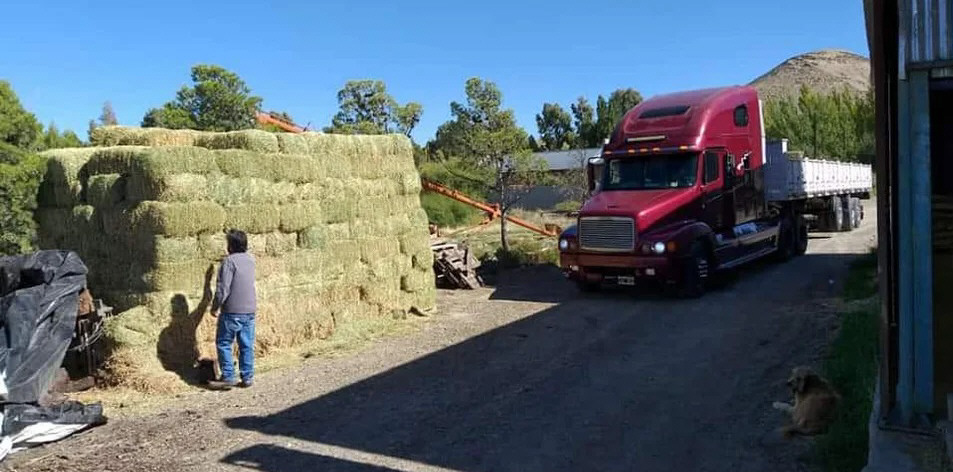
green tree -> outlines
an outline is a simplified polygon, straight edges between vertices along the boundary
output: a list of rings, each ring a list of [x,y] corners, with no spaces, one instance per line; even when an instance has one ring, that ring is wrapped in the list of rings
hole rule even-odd
[[[45,168],[44,161],[37,156],[5,142],[0,142],[0,198],[8,208],[0,214],[0,255],[12,255],[27,252],[35,247],[36,229],[33,213],[37,205],[36,198]]]
[[[541,143],[540,149],[545,150],[559,150],[568,148],[574,145],[576,141],[576,136],[572,124],[572,118],[569,113],[558,104],[550,103],[545,103],[540,114],[536,114],[536,120]]]
[[[0,80],[0,142],[6,143],[22,149],[32,149],[36,145],[42,131],[42,126],[33,114],[25,110],[9,82]]]
[[[637,90],[630,88],[626,89],[620,89],[611,93],[608,100],[599,95],[596,108],[597,115],[597,119],[595,127],[595,142],[589,144],[593,147],[600,146],[605,138],[609,138],[619,123],[627,112],[637,105],[642,102],[642,96]]]
[[[836,90],[828,94],[821,94],[802,86],[797,97],[785,98],[765,104],[765,134],[771,138],[788,138],[790,149],[803,151],[812,157],[871,162],[874,147],[874,109],[872,91],[863,95],[846,89]]]
[[[599,146],[599,139],[596,132],[595,110],[585,97],[579,97],[575,103],[571,105],[571,108],[577,141],[576,145],[579,147],[594,147]]]
[[[463,175],[468,180],[482,183],[499,202],[501,213],[506,217],[512,208],[525,194],[531,184],[539,184],[544,180],[545,162],[534,155],[528,148],[528,134],[516,124],[513,109],[502,109],[502,93],[495,83],[472,77],[465,84],[466,103],[451,102],[452,119],[438,127],[435,146],[445,156],[449,156],[462,169],[456,175]],[[509,252],[508,227],[505,217],[501,222],[501,244],[504,252]]]
[[[142,127],[161,127],[175,129],[194,129],[208,131],[229,131],[253,128],[257,125],[256,114],[261,108],[262,98],[251,95],[251,90],[237,74],[215,65],[195,65],[191,71],[192,87],[184,86],[176,93],[176,98],[160,107],[149,110],[142,120]]]
[[[51,122],[41,136],[37,146],[38,150],[43,150],[63,148],[83,147],[83,142],[72,130],[67,130],[60,132],[57,126]]]
[[[345,134],[383,134],[398,132],[409,136],[420,120],[423,110],[419,103],[413,102],[401,105],[388,93],[384,82],[379,80],[353,80],[347,82],[337,95],[339,110],[332,119],[331,125],[325,128],[325,132]]]

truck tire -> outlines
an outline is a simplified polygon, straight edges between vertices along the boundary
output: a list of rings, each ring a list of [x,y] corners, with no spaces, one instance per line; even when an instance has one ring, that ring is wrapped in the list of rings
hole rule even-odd
[[[692,244],[688,256],[682,260],[682,271],[681,278],[675,286],[675,295],[679,298],[699,298],[705,293],[709,276],[710,266],[710,258],[709,253],[701,241],[697,240]]]
[[[839,228],[840,231],[849,232],[855,228],[854,223],[857,217],[856,207],[852,203],[850,196],[841,196],[839,197],[835,197],[840,204],[842,208],[843,219]]]
[[[826,231],[835,232],[842,231],[844,224],[845,217],[844,212],[844,206],[841,202],[839,197],[831,197],[830,224]]]
[[[802,216],[798,216],[794,219],[797,223],[795,253],[798,256],[805,254],[808,246],[809,236],[808,227],[807,223]]]
[[[851,224],[854,229],[859,228],[860,225],[863,218],[863,208],[859,198],[852,197],[849,199],[851,207],[854,211],[852,217]]]
[[[774,259],[779,262],[784,262],[790,259],[795,255],[797,242],[797,233],[790,216],[783,216],[779,224],[777,248],[774,254]]]

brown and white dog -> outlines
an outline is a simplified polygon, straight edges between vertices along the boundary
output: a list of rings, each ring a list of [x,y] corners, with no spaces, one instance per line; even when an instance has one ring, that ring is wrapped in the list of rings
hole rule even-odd
[[[796,435],[811,436],[824,433],[833,419],[835,411],[840,402],[841,398],[830,383],[808,367],[801,366],[793,368],[787,384],[794,394],[794,403],[776,402],[772,403],[774,408],[790,415],[793,424],[782,427],[781,431],[785,438],[791,438]]]

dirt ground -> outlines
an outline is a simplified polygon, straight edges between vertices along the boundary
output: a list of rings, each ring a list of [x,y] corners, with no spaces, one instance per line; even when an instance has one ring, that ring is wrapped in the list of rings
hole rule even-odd
[[[495,287],[473,292],[441,292],[439,312],[412,334],[381,340],[357,354],[331,359],[313,358],[298,367],[261,374],[252,389],[190,395],[158,413],[120,419],[55,444],[15,454],[0,465],[0,471],[291,471],[298,470],[393,471],[574,470],[623,471],[809,471],[804,457],[810,443],[780,440],[774,432],[784,419],[770,404],[790,397],[783,384],[792,365],[817,364],[837,324],[838,294],[850,260],[875,243],[875,213],[870,200],[862,228],[848,234],[813,234],[808,254],[784,264],[756,263],[697,301],[663,299],[650,289],[581,295],[552,268],[507,273]]]

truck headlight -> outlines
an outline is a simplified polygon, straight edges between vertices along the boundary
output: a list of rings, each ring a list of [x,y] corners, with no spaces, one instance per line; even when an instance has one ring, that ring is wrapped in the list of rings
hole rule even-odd
[[[657,242],[652,247],[653,251],[657,254],[663,254],[665,251],[665,244],[662,242]]]
[[[568,240],[564,239],[560,239],[558,244],[560,250],[564,251],[568,250],[569,246],[569,244]]]

